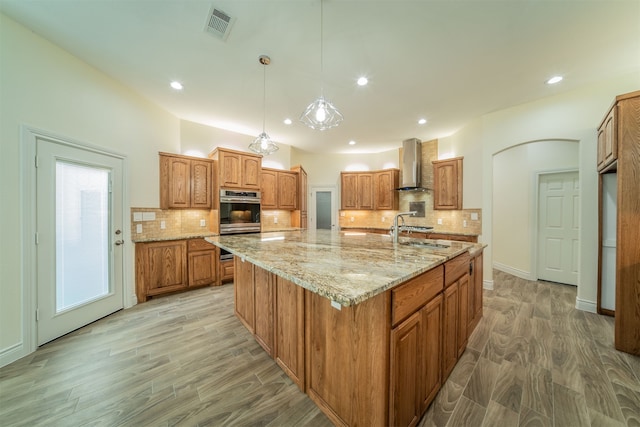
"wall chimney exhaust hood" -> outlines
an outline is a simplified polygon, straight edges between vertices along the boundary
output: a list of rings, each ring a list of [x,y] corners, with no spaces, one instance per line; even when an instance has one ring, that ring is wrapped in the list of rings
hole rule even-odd
[[[427,191],[430,190],[421,186],[421,167],[422,159],[421,148],[422,148],[420,139],[415,138],[403,140],[403,147],[401,167],[402,174],[402,181],[399,188],[396,190],[403,191]]]

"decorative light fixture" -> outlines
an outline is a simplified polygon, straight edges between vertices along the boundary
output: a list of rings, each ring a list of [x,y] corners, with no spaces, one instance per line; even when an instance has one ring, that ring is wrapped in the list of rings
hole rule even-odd
[[[265,55],[259,56],[259,61],[263,66],[263,131],[249,146],[250,150],[259,154],[265,155],[269,155],[279,150],[279,148],[276,143],[271,140],[269,136],[265,131],[266,109],[266,66],[270,64],[270,57]]]
[[[309,127],[315,130],[324,130],[338,126],[343,119],[342,114],[336,109],[332,103],[324,98],[322,83],[321,81],[321,93],[320,97],[313,101],[302,114],[299,120]],[[321,80],[323,77],[323,0],[320,0],[320,52]]]

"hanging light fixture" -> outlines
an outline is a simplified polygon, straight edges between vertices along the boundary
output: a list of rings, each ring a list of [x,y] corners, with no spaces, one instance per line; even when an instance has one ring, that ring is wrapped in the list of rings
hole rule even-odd
[[[332,103],[324,98],[322,84],[321,82],[321,95],[308,106],[299,119],[302,123],[315,130],[324,130],[338,126],[343,119],[342,114],[336,109]],[[320,0],[320,54],[321,78],[323,78],[323,0]]]
[[[249,146],[250,150],[256,153],[264,155],[269,155],[280,149],[275,142],[270,139],[269,135],[265,132],[266,110],[266,66],[270,64],[270,57],[265,55],[259,56],[259,61],[263,66],[263,131]]]

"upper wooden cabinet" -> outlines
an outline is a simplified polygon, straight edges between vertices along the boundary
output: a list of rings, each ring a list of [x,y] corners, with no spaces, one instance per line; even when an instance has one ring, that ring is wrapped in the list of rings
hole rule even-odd
[[[617,120],[617,102],[611,108],[598,128],[598,132],[597,171],[603,172],[610,168],[617,159],[618,155],[617,150],[617,129],[616,124]]]
[[[292,220],[292,227],[307,228],[308,207],[308,194],[307,190],[308,184],[307,173],[300,165],[290,168],[294,172],[298,174],[298,209],[292,213],[291,222]]]
[[[223,148],[217,148],[209,154],[209,158],[217,161],[218,175],[218,187],[225,188],[260,189],[261,165],[261,160],[262,156]]]
[[[261,209],[271,209],[294,210],[298,208],[298,173],[291,171],[278,170],[276,169],[262,168],[261,177],[261,190],[262,194],[261,201]]]
[[[463,158],[460,157],[443,160],[433,161],[434,183],[434,210],[461,210],[463,205],[462,200],[462,186]]]
[[[397,210],[399,205],[399,194],[396,190],[399,185],[399,169],[389,169],[387,170],[375,172],[373,176],[374,200],[374,209],[379,210]]]
[[[179,208],[208,209],[212,208],[212,176],[213,164],[212,160],[165,153],[160,153],[160,209]]]
[[[391,210],[398,209],[398,195],[395,189],[398,185],[399,177],[399,172],[396,168],[387,170],[370,172],[341,172],[341,209],[362,210],[369,210],[373,209],[386,210]]]

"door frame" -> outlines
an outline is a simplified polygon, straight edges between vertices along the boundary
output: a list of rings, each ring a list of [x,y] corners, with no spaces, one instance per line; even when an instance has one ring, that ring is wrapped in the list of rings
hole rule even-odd
[[[337,194],[337,186],[310,186],[310,196],[308,206],[312,215],[308,215],[308,228],[315,230],[317,225],[316,212],[316,192],[321,191],[327,191],[331,192],[331,213],[332,223],[331,232],[339,229],[338,217]]]
[[[121,160],[123,165],[122,175],[123,183],[122,193],[123,221],[123,238],[126,242],[122,245],[123,267],[123,305],[125,309],[135,305],[134,285],[132,281],[133,273],[132,267],[133,251],[132,244],[128,236],[131,236],[131,223],[128,212],[129,206],[129,191],[128,187],[129,175],[128,159],[124,154],[63,136],[31,127],[23,124],[21,128],[20,172],[21,180],[20,185],[22,197],[21,205],[22,229],[21,253],[22,275],[22,328],[21,332],[22,342],[20,348],[16,348],[17,358],[23,357],[33,352],[38,348],[37,341],[37,325],[35,315],[37,307],[37,251],[35,237],[37,229],[36,216],[36,166],[35,162],[37,139],[44,139],[75,148],[94,152],[115,157]]]
[[[582,188],[582,184],[580,174],[580,170],[576,168],[562,169],[558,169],[539,171],[533,172],[532,181],[533,190],[531,194],[532,199],[530,204],[531,208],[531,213],[532,223],[530,239],[531,244],[530,255],[530,276],[529,280],[536,281],[538,280],[538,258],[537,254],[538,250],[538,244],[539,228],[538,224],[539,216],[539,201],[540,193],[539,189],[540,183],[540,176],[545,175],[563,173],[569,173],[574,172],[578,174],[580,185]],[[579,272],[578,273],[578,286],[580,281]]]

